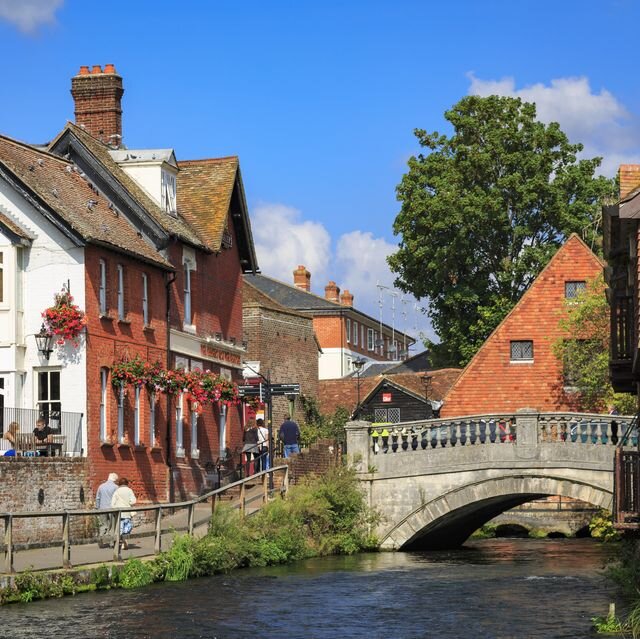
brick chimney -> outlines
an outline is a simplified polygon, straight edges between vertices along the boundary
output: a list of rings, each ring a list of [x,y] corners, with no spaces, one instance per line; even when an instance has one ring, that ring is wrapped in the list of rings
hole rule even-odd
[[[304,265],[300,265],[293,271],[294,281],[294,285],[298,288],[309,292],[311,289],[310,283],[311,279],[311,275]]]
[[[640,165],[636,164],[627,164],[623,165],[620,165],[619,172],[620,200],[640,186]]]
[[[336,303],[340,303],[340,289],[334,281],[330,281],[325,287],[325,299]]]
[[[341,295],[340,298],[340,302],[342,305],[349,306],[353,307],[353,301],[354,297],[350,292],[348,289],[345,289]]]
[[[72,85],[71,92],[75,105],[74,111],[76,124],[84,127],[89,134],[114,148],[119,148],[122,143],[122,116],[121,99],[124,92],[121,76],[117,74],[113,64],[106,64],[103,71],[99,65],[94,65],[91,70],[86,66],[81,66],[78,74],[72,78]]]

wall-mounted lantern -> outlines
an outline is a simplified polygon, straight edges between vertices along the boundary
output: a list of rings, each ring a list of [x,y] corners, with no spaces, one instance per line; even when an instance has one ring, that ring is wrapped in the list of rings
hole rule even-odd
[[[51,353],[53,350],[53,346],[54,336],[45,329],[44,324],[42,324],[40,331],[35,336],[36,343],[38,352],[42,354],[48,362]]]

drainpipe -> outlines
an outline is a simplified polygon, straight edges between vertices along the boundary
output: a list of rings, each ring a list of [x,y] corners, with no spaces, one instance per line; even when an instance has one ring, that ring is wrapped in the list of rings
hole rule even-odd
[[[175,495],[175,490],[173,474],[171,448],[171,395],[167,392],[166,401],[166,462],[169,474],[169,502],[173,504]],[[175,272],[168,276],[165,283],[166,293],[166,367],[168,371],[171,366],[170,341],[170,288],[177,278]]]

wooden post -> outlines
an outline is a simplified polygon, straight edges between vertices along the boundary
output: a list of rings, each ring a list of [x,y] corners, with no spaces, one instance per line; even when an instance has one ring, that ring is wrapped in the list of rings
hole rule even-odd
[[[11,514],[7,514],[4,518],[5,522],[5,540],[4,538],[5,546],[5,572],[9,574],[14,572],[13,555],[12,529],[13,525],[13,517]]]
[[[193,537],[194,527],[195,503],[191,502],[188,507],[188,534]]]
[[[245,482],[243,482],[240,487],[240,512],[242,517],[244,517],[245,513]]]
[[[161,551],[161,527],[162,511],[162,507],[158,507],[156,511],[155,532],[154,553],[158,555]]]
[[[114,535],[115,541],[114,545],[113,558],[114,561],[121,561],[121,551],[120,547],[121,543],[121,536],[120,532],[121,528],[121,511],[118,511],[116,517],[114,517],[115,526],[116,526]]]
[[[212,496],[211,507],[211,515],[213,516],[215,513],[216,508],[218,499],[218,493],[214,493]]]
[[[263,498],[263,504],[266,504],[268,500],[268,480],[270,476],[270,472],[265,472],[267,473],[264,473],[262,478]]]
[[[288,464],[285,468],[285,472],[283,484],[283,489],[284,494],[287,494],[289,487],[289,467]]]
[[[63,532],[63,551],[62,564],[63,568],[71,568],[70,553],[70,516],[68,512],[64,512],[62,516]]]

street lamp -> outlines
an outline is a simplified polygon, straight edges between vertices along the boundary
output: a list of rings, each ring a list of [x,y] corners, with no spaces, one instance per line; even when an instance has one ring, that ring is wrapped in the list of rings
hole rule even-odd
[[[433,416],[433,413],[429,401],[429,393],[433,377],[433,376],[427,373],[423,373],[420,377],[425,389],[425,418],[428,419]]]
[[[38,351],[44,356],[47,362],[53,350],[53,335],[47,331],[47,330],[42,323],[39,333],[35,334],[35,338]]]
[[[358,358],[353,360],[352,364],[355,370],[357,378],[357,403],[356,408],[354,412],[354,417],[357,418],[359,413],[360,405],[360,385],[361,383],[360,378],[360,374],[363,367],[366,362],[366,360],[362,358]]]

